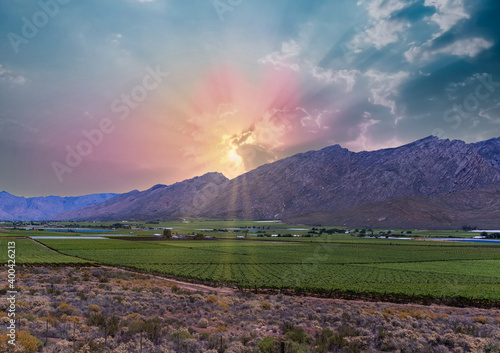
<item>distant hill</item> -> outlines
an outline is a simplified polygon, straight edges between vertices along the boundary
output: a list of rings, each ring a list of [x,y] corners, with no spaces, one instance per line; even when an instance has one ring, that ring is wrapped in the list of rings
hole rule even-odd
[[[168,186],[161,184],[143,192],[135,191],[116,197],[101,204],[92,205],[80,210],[56,215],[65,219],[80,220],[170,220],[185,216],[223,218],[262,219],[290,219],[302,222],[305,218],[298,216],[324,212],[341,224],[367,220],[379,211],[400,207],[401,213],[394,212],[385,224],[397,224],[404,219],[421,219],[420,223],[438,227],[447,224],[456,225],[452,212],[460,212],[462,220],[473,219],[486,214],[494,218],[487,205],[494,205],[499,196],[487,188],[500,183],[500,139],[494,139],[470,145],[460,140],[444,140],[431,136],[400,147],[368,152],[355,153],[336,145],[319,150],[298,154],[260,167],[231,180],[218,173],[211,173]],[[483,199],[479,206],[485,212],[473,212],[475,208],[461,208],[454,203],[475,200]],[[444,218],[438,222],[424,221],[425,215]],[[449,194],[459,195],[447,198],[424,198],[428,196]],[[360,217],[351,218],[352,210]]]
[[[4,191],[0,193],[0,220],[50,220],[55,215],[62,212],[80,209],[89,205],[97,204],[110,199],[119,194],[108,193],[102,194],[94,194],[81,196],[71,197],[49,196],[45,197],[34,197],[28,198],[16,196]]]
[[[477,227],[479,229],[498,229],[500,222],[500,184],[479,189],[463,191],[447,194],[415,197],[371,203],[349,209],[334,211],[318,212],[292,217],[284,221],[288,222],[311,225],[332,226],[352,226],[368,228],[396,228],[419,229],[459,229],[465,226]]]
[[[117,221],[126,220],[172,220],[180,217],[197,216],[201,210],[206,209],[219,187],[229,180],[220,173],[207,173],[207,174],[170,185],[157,185],[148,190],[141,192],[136,190],[116,197],[100,204],[89,206],[79,210],[63,213],[55,216],[62,219],[81,220]]]

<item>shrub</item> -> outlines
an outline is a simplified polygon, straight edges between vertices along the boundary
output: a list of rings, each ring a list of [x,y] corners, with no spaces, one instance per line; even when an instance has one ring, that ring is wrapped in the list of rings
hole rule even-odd
[[[484,324],[488,323],[487,322],[487,318],[483,316],[477,316],[472,318],[474,322]]]
[[[227,327],[224,325],[220,325],[215,329],[214,329],[213,333],[224,333],[228,331]]]
[[[94,304],[90,304],[88,307],[88,309],[92,311],[93,312],[98,312],[100,311],[100,307],[99,306]]]
[[[87,319],[87,325],[91,326],[95,326],[104,327],[106,323],[106,317],[104,314],[97,312],[92,312]]]
[[[208,332],[202,331],[200,332],[199,333],[200,339],[203,340],[208,340],[210,338],[210,334]]]
[[[343,320],[349,320],[350,318],[351,317],[349,313],[345,312],[343,312],[341,317],[342,317]]]
[[[227,302],[226,298],[221,298],[218,302],[218,306],[226,309],[229,309],[229,306]]]
[[[202,328],[207,328],[209,323],[207,319],[203,318],[198,321],[197,327]]]
[[[132,313],[128,315],[127,314],[126,319],[131,320],[136,319],[141,315],[138,313]]]
[[[162,293],[163,291],[161,288],[157,287],[153,287],[150,291],[153,293]]]
[[[285,334],[285,338],[297,343],[304,344],[310,344],[312,341],[312,337],[302,329],[296,329],[294,328]]]
[[[277,342],[275,338],[271,337],[264,337],[263,339],[259,341],[258,346],[261,352],[264,353],[274,353],[275,351],[275,347],[277,346]]]
[[[170,335],[170,339],[173,340],[177,340],[178,337],[181,340],[187,339],[191,339],[194,337],[187,331],[183,330],[174,333]]]
[[[107,333],[112,336],[115,336],[118,331],[119,327],[119,323],[120,321],[117,316],[113,316],[107,320]]]
[[[215,296],[212,295],[208,296],[205,300],[205,302],[210,303],[217,303],[217,298],[216,300]]]
[[[24,350],[16,350],[16,352],[21,351],[19,352],[33,353],[37,352],[43,345],[43,343],[35,337],[30,334],[29,332],[25,331],[16,331],[16,343],[24,348]],[[9,351],[9,346],[8,342],[10,339],[5,333],[0,336],[0,351],[6,352]]]
[[[142,329],[147,335],[150,340],[154,340],[159,338],[161,335],[161,320],[157,317],[155,318],[144,321],[146,322],[143,325]]]
[[[289,322],[285,322],[280,325],[281,332],[282,330],[285,333],[289,331],[294,329],[294,324]]]
[[[30,314],[27,315],[22,316],[22,318],[24,318],[30,322],[34,322],[35,320],[35,316],[34,316]]]
[[[343,336],[344,337],[352,337],[357,336],[359,335],[357,331],[353,328],[349,326],[348,326],[343,325],[339,326],[337,330],[339,335]]]
[[[264,301],[261,303],[261,307],[266,310],[270,310],[271,309],[271,305],[268,301]]]
[[[330,338],[335,334],[330,330],[325,328],[323,329],[322,329],[321,333],[317,335],[317,337],[315,341],[316,352],[319,353],[327,353],[330,347]]]

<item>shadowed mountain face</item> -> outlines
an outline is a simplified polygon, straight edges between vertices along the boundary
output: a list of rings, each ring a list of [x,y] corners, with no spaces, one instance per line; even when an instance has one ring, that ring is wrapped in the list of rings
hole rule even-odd
[[[369,203],[408,197],[442,194],[479,188],[500,182],[500,171],[493,166],[498,153],[484,153],[483,157],[476,146],[459,141],[440,140],[434,136],[397,148],[369,152],[353,153],[336,145],[320,150],[297,155],[266,165],[230,181],[215,199],[211,209],[206,211],[205,216],[228,218],[282,218],[314,212],[348,209]],[[483,152],[489,149],[483,146]]]
[[[167,220],[187,216],[224,218],[267,219],[284,219],[315,212],[349,210],[361,206],[385,201],[424,196],[449,194],[463,191],[480,189],[500,183],[500,139],[495,139],[475,144],[467,144],[461,141],[441,140],[435,137],[429,137],[401,147],[370,152],[353,153],[336,145],[319,150],[300,154],[263,166],[231,180],[217,173],[211,173],[169,186],[160,185],[143,192],[136,191],[121,195],[101,204],[90,206],[79,211],[66,213],[57,216],[67,219],[84,220],[147,220],[158,219]],[[494,194],[484,194],[484,197],[498,197]],[[436,207],[442,206],[435,201]]]
[[[96,194],[73,197],[61,197],[57,196],[37,197],[27,198],[15,196],[4,191],[0,193],[0,219],[7,220],[48,220],[58,213],[80,209],[89,205],[100,203],[116,196],[118,194]]]
[[[285,220],[288,222],[312,225],[335,226],[353,225],[366,228],[403,228],[434,229],[459,229],[464,226],[477,227],[481,229],[498,229],[500,222],[500,183],[485,188],[438,195],[413,197],[366,204],[351,209],[334,211],[318,212],[292,217]]]
[[[491,163],[496,169],[500,171],[500,138],[495,138],[489,140],[476,143],[475,145],[478,149],[480,155]]]
[[[206,209],[215,194],[228,179],[219,173],[208,173],[208,174],[171,185],[157,185],[148,190],[141,192],[135,190],[97,205],[90,206],[77,211],[65,213],[55,216],[60,219],[113,221],[130,220],[167,220],[176,219],[180,217],[197,216],[202,209]]]

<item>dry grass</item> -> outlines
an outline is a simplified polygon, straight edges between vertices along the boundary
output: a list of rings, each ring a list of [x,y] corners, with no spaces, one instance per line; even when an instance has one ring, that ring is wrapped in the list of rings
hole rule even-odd
[[[76,352],[105,351],[103,336],[106,326],[108,350],[121,353],[139,351],[141,339],[145,353],[175,352],[178,344],[182,352],[213,353],[220,348],[221,342],[226,353],[259,353],[259,341],[263,347],[270,342],[284,340],[291,349],[298,352],[327,352],[331,351],[370,352],[494,352],[500,345],[500,312],[493,310],[467,309],[374,303],[252,294],[248,292],[223,295],[215,293],[190,292],[176,284],[169,284],[138,275],[99,270],[60,268],[53,272],[50,268],[23,268],[25,276],[23,285],[29,289],[18,294],[26,303],[23,307],[23,329],[41,339],[48,331],[49,343],[44,353],[61,353],[73,348],[72,333],[75,328]],[[0,312],[0,319],[8,320],[7,314]],[[171,285],[172,291],[163,290]],[[35,287],[39,291],[28,291]]]

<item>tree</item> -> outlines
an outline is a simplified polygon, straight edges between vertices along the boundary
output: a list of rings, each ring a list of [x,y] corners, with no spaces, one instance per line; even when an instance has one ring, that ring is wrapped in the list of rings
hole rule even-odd
[[[170,239],[172,236],[172,231],[169,229],[164,229],[163,232],[163,237],[168,238],[166,239]]]

